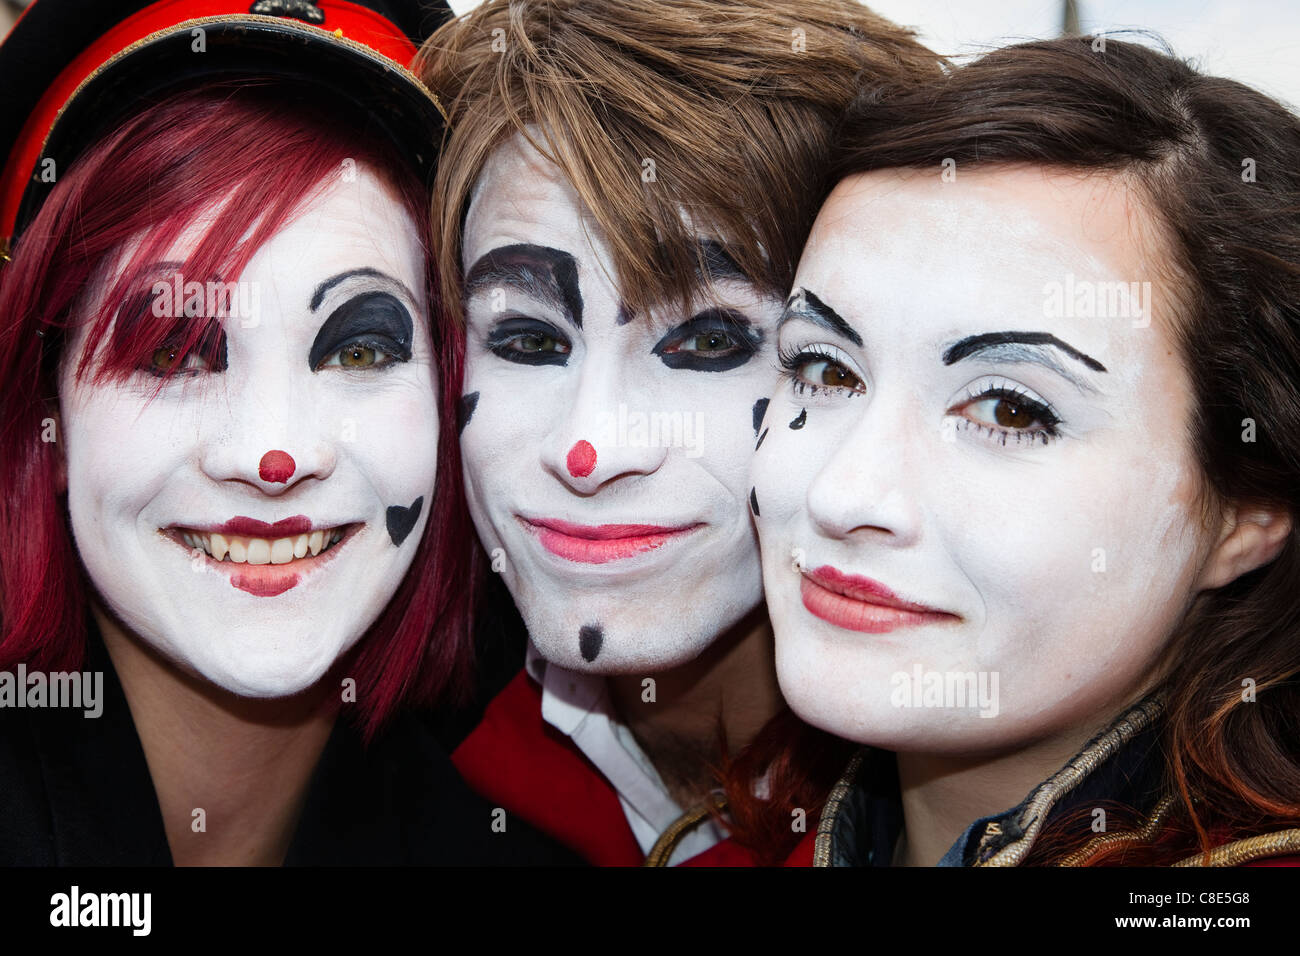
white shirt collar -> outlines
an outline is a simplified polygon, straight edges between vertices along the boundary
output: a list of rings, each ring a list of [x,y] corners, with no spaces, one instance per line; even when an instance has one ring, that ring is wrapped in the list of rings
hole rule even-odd
[[[542,719],[568,737],[615,788],[630,827],[643,853],[648,853],[660,835],[682,815],[682,809],[675,803],[648,756],[638,745],[631,731],[614,713],[605,677],[572,671],[545,660],[529,640],[526,651],[525,668],[531,678],[542,686]],[[705,851],[727,837],[726,831],[713,820],[706,821],[680,840],[668,863],[675,864]]]

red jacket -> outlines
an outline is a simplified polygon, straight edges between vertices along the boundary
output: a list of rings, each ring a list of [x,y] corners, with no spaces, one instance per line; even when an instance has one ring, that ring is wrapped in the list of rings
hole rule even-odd
[[[452,760],[468,784],[493,803],[600,866],[639,866],[645,857],[632,831],[613,786],[567,737],[545,722],[542,715],[541,688],[522,670],[489,705],[481,722],[453,753]],[[754,866],[753,854],[729,838],[682,864],[693,866]],[[811,866],[814,833],[808,833],[785,865]]]

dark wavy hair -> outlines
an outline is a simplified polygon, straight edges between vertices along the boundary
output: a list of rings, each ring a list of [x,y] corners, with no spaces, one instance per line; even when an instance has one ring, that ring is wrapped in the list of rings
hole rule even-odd
[[[1165,231],[1178,293],[1177,339],[1194,388],[1195,410],[1188,432],[1202,473],[1207,516],[1230,504],[1263,506],[1290,514],[1292,528],[1275,560],[1220,588],[1201,593],[1168,642],[1158,671],[1167,706],[1164,726],[1165,790],[1174,806],[1158,840],[1117,842],[1086,859],[1087,863],[1161,864],[1207,852],[1216,844],[1300,822],[1300,427],[1300,119],[1277,101],[1232,80],[1205,75],[1166,52],[1111,38],[1073,37],[997,49],[937,82],[895,91],[866,90],[844,120],[834,166],[835,178],[887,168],[938,168],[946,158],[963,168],[1024,164],[1115,174],[1146,203]],[[1054,863],[1093,836],[1086,822],[1068,818],[1048,825],[1027,862]],[[1255,422],[1255,441],[1242,440],[1247,418]],[[1247,677],[1254,681],[1256,700],[1242,699]]]

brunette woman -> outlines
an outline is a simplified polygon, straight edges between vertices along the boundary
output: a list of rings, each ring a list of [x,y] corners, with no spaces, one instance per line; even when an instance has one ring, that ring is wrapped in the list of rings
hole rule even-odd
[[[812,231],[779,332],[785,381],[773,398],[752,473],[781,687],[792,708],[811,724],[866,745],[832,793],[815,839],[816,861],[827,865],[1233,864],[1300,853],[1300,536],[1300,149],[1300,121],[1282,105],[1236,82],[1203,75],[1171,56],[1130,42],[1074,38],[1006,47],[923,88],[864,101],[850,116],[838,151],[836,186]]]

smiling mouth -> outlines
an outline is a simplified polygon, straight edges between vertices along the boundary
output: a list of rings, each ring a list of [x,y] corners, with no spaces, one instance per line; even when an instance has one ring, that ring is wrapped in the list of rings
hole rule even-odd
[[[563,559],[583,564],[601,564],[632,558],[661,548],[672,541],[686,536],[704,526],[700,523],[673,527],[667,526],[633,524],[579,525],[555,519],[527,519],[520,517],[521,522],[527,531],[533,534],[547,551]]]
[[[800,581],[802,604],[812,614],[832,624],[850,630],[868,633],[887,633],[896,629],[960,621],[959,615],[901,599],[879,582],[859,575],[848,574],[825,564],[817,569],[803,570]]]
[[[233,587],[259,597],[273,597],[295,587],[305,574],[331,560],[338,551],[365,523],[354,523],[279,537],[263,537],[232,534],[175,526],[163,530],[163,534],[192,552],[201,550],[207,557],[205,564],[227,574]]]

